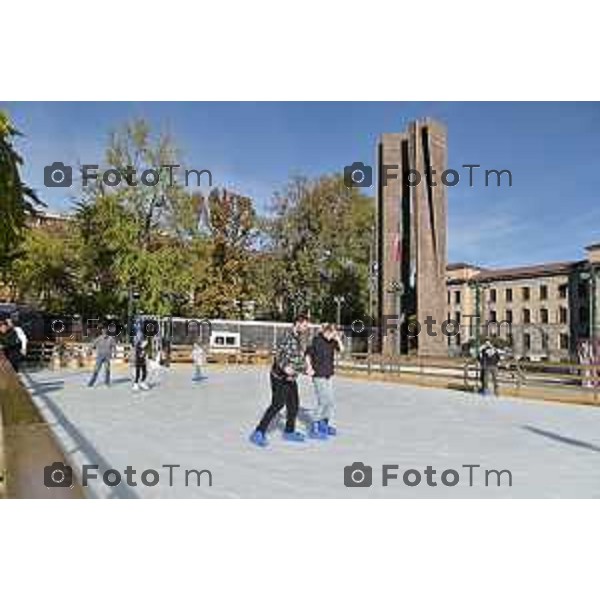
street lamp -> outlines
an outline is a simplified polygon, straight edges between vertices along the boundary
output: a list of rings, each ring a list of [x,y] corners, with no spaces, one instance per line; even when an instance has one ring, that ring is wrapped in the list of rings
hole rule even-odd
[[[401,299],[404,292],[404,285],[400,282],[393,280],[390,285],[389,289],[386,291],[390,294],[394,295],[395,299],[396,308],[397,324],[396,347],[396,354],[399,356],[401,353],[401,337],[400,333],[401,321]]]
[[[336,295],[333,299],[337,306],[337,326],[340,327],[341,323],[341,306],[345,303],[345,299],[343,295]]]
[[[581,280],[588,281],[589,291],[588,293],[589,297],[589,328],[590,346],[593,352],[595,348],[594,346],[596,329],[595,327],[596,313],[596,271],[594,265],[590,265],[590,270],[579,273]]]
[[[489,288],[489,284],[483,284],[478,281],[469,281],[468,286],[475,289],[475,336],[475,342],[476,356],[479,356],[479,353],[481,341],[481,290]]]

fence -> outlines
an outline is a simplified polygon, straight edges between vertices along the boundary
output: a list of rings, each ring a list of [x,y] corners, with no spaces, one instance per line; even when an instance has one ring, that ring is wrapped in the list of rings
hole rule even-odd
[[[70,498],[83,497],[82,488],[74,482],[73,487],[46,487],[44,479],[46,468],[55,462],[67,462],[48,425],[42,417],[27,391],[23,386],[2,352],[0,353],[0,497],[17,498]]]
[[[509,392],[513,395],[524,395],[549,399],[597,404],[600,396],[600,364],[583,364],[544,362],[533,362],[510,359],[500,363],[499,382],[503,393]],[[368,376],[382,376],[396,380],[437,385],[468,391],[480,391],[480,367],[478,361],[471,359],[400,357],[388,355],[360,353],[355,353],[337,360],[339,370],[348,374],[359,373]]]

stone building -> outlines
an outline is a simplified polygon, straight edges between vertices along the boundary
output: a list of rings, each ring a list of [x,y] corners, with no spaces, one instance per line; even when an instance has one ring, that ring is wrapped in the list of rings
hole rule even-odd
[[[597,282],[600,274],[600,244],[588,246],[586,260],[497,269],[488,269],[463,263],[447,265],[447,318],[460,322],[460,335],[446,338],[449,354],[459,354],[464,344],[477,339],[478,329],[480,339],[497,335],[511,343],[515,356],[538,360],[568,360],[576,357],[579,342],[600,336],[600,287]]]

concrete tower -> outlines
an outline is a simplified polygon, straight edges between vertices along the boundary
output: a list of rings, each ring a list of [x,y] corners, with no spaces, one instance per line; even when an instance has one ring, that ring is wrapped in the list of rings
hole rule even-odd
[[[404,133],[382,134],[377,147],[377,247],[379,269],[378,274],[378,319],[383,328],[382,351],[388,353],[405,353],[416,346],[419,355],[447,355],[447,339],[441,332],[441,324],[447,318],[445,273],[447,260],[447,207],[446,188],[441,181],[441,173],[446,169],[447,153],[446,129],[443,125],[429,119],[411,122]],[[389,328],[391,322],[390,317],[399,313],[405,322],[399,338],[391,329],[385,330],[386,320]],[[410,335],[407,327],[409,319],[415,317],[420,322],[421,330],[418,336]],[[431,329],[438,336],[427,336],[426,320],[429,316],[437,322]]]

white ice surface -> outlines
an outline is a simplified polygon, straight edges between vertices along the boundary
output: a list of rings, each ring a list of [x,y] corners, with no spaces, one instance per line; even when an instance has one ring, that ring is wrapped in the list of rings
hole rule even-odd
[[[264,450],[251,445],[247,438],[270,399],[267,368],[209,369],[206,381],[193,385],[191,367],[177,366],[171,369],[162,385],[147,392],[133,393],[126,373],[113,372],[113,385],[108,389],[100,382],[94,390],[84,387],[90,374],[70,371],[42,371],[23,376],[47,419],[51,422],[77,473],[82,463],[91,462],[123,471],[130,464],[136,471],[137,487],[92,485],[89,495],[102,497],[335,498],[395,498],[600,497],[600,412],[597,408],[503,398],[489,399],[454,391],[336,378],[338,438],[295,444],[282,441],[279,429],[270,432],[270,446]],[[373,486],[366,488],[349,488],[344,485],[344,467],[358,460],[373,467]],[[402,482],[402,473],[408,469],[424,470],[430,464],[436,471],[437,487],[428,486],[424,475],[419,486],[409,487]],[[186,487],[184,469],[211,470],[212,488],[205,474],[199,488],[193,477]],[[499,488],[493,475],[486,487],[484,469],[511,470],[512,488],[505,475]],[[141,485],[140,472],[152,468],[160,472],[160,483],[152,488]],[[439,475],[445,469],[457,469],[461,480],[455,487],[443,486]],[[383,464],[399,464],[398,479],[382,486]],[[301,380],[301,404],[308,409],[314,402],[309,380]],[[465,464],[479,464],[471,487]],[[178,464],[171,487],[165,464]]]

